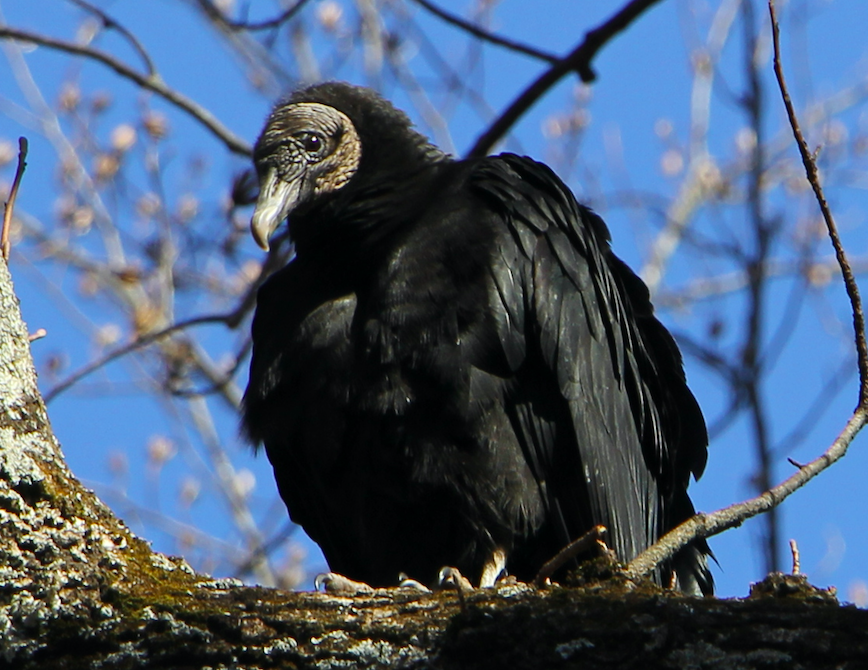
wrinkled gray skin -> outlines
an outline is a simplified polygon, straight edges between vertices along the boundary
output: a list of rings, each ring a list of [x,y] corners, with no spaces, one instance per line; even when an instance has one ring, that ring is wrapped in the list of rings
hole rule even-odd
[[[357,171],[361,156],[361,143],[352,123],[346,115],[330,106],[317,103],[299,103],[288,107],[278,107],[269,118],[265,130],[256,145],[255,156],[260,185],[260,193],[251,222],[251,232],[258,245],[267,251],[270,236],[298,205],[312,197],[341,189]]]

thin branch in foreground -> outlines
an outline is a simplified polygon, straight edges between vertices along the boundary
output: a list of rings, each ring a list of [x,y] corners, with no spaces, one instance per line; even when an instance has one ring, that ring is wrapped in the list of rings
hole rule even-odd
[[[774,58],[774,69],[786,109],[808,178],[814,192],[820,208],[841,269],[843,278],[852,309],[860,378],[859,404],[863,407],[868,404],[868,342],[866,342],[865,319],[858,287],[849,262],[846,256],[838,231],[820,183],[816,162],[808,147],[797,118],[784,76],[780,55],[779,27],[774,0],[768,0],[773,34]]]
[[[740,525],[745,521],[776,506],[824,470],[843,457],[855,436],[868,422],[868,408],[859,407],[850,418],[842,431],[826,452],[811,462],[805,465],[779,485],[752,499],[732,505],[709,514],[697,514],[665,535],[656,543],[631,561],[625,569],[625,576],[633,580],[649,575],[662,563],[669,560],[682,548],[695,539],[706,538]]]
[[[638,556],[625,569],[625,575],[633,580],[647,575],[694,539],[716,535],[776,506],[809,481],[843,457],[855,437],[868,422],[868,348],[866,344],[865,324],[859,292],[819,180],[816,165],[804,139],[787,89],[780,59],[779,28],[773,0],[769,0],[774,50],[774,68],[797,143],[803,159],[808,179],[812,186],[826,222],[828,233],[833,243],[851,303],[860,373],[859,404],[836,439],[822,455],[805,465],[777,486],[752,499],[738,503],[709,514],[697,514],[667,534],[656,543]]]
[[[19,137],[19,150],[17,167],[8,199],[5,205],[2,226],[2,232],[0,232],[0,247],[4,260],[8,261],[10,251],[9,232],[16,198],[26,165],[26,158],[28,150],[28,140],[24,137]]]
[[[564,76],[573,71],[577,71],[583,82],[589,83],[595,80],[596,76],[590,65],[599,50],[618,34],[628,27],[640,14],[661,0],[632,0],[606,22],[598,27],[586,33],[584,40],[569,54],[555,63],[524,91],[520,95],[483,134],[468,153],[469,157],[485,156],[492,148],[527,111],[553,86]]]
[[[46,36],[41,34],[6,26],[0,26],[0,39],[12,39],[43,46],[90,59],[98,62],[110,68],[123,77],[130,80],[142,88],[157,94],[165,100],[185,112],[208,129],[215,136],[232,152],[247,157],[253,154],[250,145],[234,134],[206,109],[165,84],[158,74],[146,75],[138,72],[105,52],[89,47]]]
[[[259,545],[248,551],[247,559],[235,566],[234,572],[232,576],[235,578],[242,579],[252,572],[256,563],[262,560],[267,560],[275,551],[298,531],[300,527],[288,519],[281,529]]]

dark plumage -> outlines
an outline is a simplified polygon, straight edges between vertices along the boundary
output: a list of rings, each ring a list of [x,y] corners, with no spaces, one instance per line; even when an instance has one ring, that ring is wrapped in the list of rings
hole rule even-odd
[[[407,117],[371,91],[335,82],[299,90],[274,110],[254,150],[261,191],[251,227],[261,245],[287,216],[297,256],[261,288],[253,328],[253,356],[244,405],[244,425],[251,439],[264,444],[289,514],[322,548],[332,570],[373,585],[394,585],[400,571],[430,584],[444,565],[456,566],[471,579],[492,583],[502,554],[509,573],[530,580],[545,560],[597,523],[609,528],[608,544],[626,562],[694,512],[686,491],[691,473],[698,477],[705,466],[707,437],[703,416],[684,379],[681,356],[672,337],[654,316],[645,284],[610,251],[608,230],[600,217],[581,205],[548,166],[510,154],[464,161],[450,159],[413,130]],[[704,541],[678,553],[671,567],[685,592],[712,591]]]

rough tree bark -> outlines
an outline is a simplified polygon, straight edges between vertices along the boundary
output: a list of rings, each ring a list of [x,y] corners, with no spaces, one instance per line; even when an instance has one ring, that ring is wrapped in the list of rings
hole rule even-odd
[[[354,598],[268,590],[196,574],[184,561],[154,553],[68,472],[37,387],[28,338],[5,262],[0,257],[0,668],[328,668],[377,667],[400,668],[863,668],[868,658],[868,612],[839,605],[832,594],[809,587],[803,577],[771,576],[746,600],[682,598],[647,585],[616,580],[583,587],[535,589],[517,585],[461,596],[453,592],[429,595],[389,589]]]

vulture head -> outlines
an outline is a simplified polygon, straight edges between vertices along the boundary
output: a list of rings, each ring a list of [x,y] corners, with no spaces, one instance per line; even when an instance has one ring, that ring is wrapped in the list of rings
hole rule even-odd
[[[269,249],[269,238],[280,224],[296,210],[315,204],[321,198],[351,188],[361,182],[405,175],[419,165],[442,159],[446,156],[412,128],[408,117],[370,89],[337,82],[330,82],[298,90],[275,107],[253,149],[260,190],[251,224],[252,236],[263,249]]]

